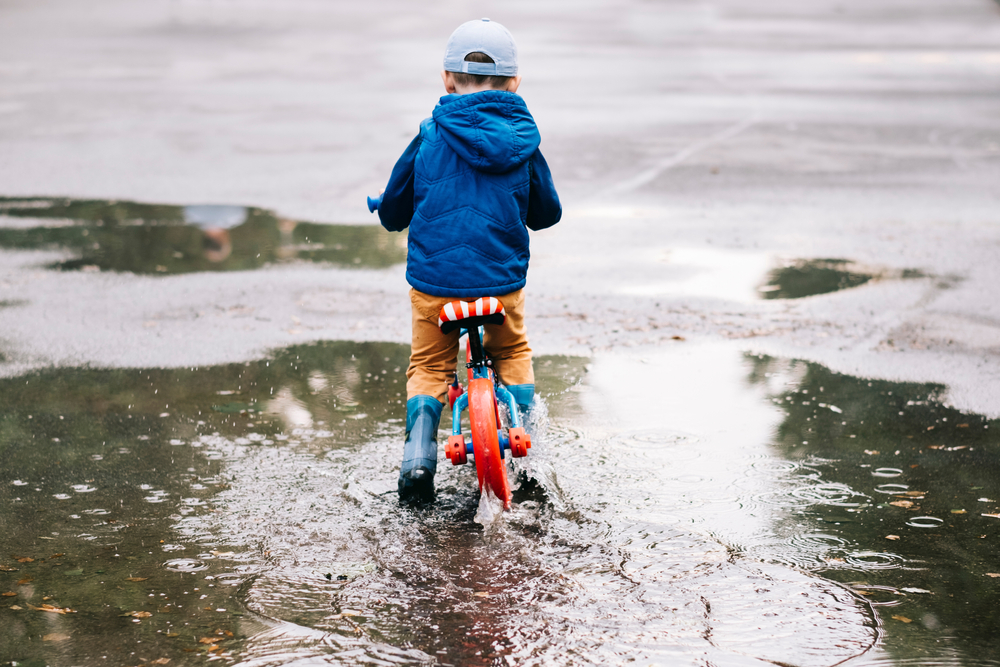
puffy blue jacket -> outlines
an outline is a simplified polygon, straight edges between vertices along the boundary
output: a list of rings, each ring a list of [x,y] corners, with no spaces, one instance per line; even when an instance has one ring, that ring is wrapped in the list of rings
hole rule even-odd
[[[528,228],[539,231],[560,221],[562,211],[547,164],[538,148],[540,141],[538,130],[522,98],[514,93],[490,90],[464,95],[444,95],[430,117],[421,123],[420,132],[396,163],[378,207],[381,224],[391,232],[409,228],[406,280],[415,288],[430,295],[466,298],[509,293],[525,286],[529,255]]]

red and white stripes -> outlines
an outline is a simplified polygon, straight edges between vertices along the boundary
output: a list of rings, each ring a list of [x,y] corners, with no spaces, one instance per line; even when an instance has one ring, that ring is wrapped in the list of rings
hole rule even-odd
[[[439,316],[438,327],[447,322],[457,322],[472,317],[478,317],[499,314],[505,319],[506,313],[500,301],[494,297],[482,297],[472,302],[467,302],[458,300],[445,304],[441,309]]]

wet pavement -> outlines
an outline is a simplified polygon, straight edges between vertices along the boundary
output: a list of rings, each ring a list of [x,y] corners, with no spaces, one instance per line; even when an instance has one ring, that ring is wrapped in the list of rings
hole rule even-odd
[[[521,43],[525,97],[538,121],[566,211],[562,224],[533,236],[527,307],[540,396],[531,455],[515,464],[514,510],[493,523],[483,517],[471,468],[440,464],[437,501],[426,508],[401,507],[395,500],[409,335],[404,236],[384,233],[364,207],[437,97],[440,45],[457,20],[454,7],[372,4],[97,0],[84,9],[63,0],[13,1],[0,10],[0,544],[0,665],[466,665],[998,665],[1000,334],[997,191],[1000,168],[1000,6],[990,1],[844,3],[476,3],[469,9],[505,22]]]

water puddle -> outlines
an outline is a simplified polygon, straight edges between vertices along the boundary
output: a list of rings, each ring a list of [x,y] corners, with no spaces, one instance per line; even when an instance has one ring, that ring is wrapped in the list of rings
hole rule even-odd
[[[327,225],[283,219],[266,210],[250,207],[218,205],[171,206],[119,201],[100,201],[44,198],[0,198],[0,248],[31,250],[57,250],[68,256],[49,267],[62,270],[133,272],[139,274],[177,274],[204,271],[250,270],[273,264],[299,261],[332,263],[336,265],[381,268],[405,261],[406,236],[388,235],[377,225]]]
[[[535,362],[543,402],[532,418],[536,446],[519,465],[513,510],[497,520],[480,504],[471,467],[439,463],[438,500],[427,508],[400,507],[395,497],[408,347],[344,342],[292,347],[258,362],[194,369],[50,370],[0,381],[0,448],[5,460],[0,485],[0,657],[21,664],[70,664],[68,656],[98,656],[107,665],[200,664],[206,657],[239,665],[338,664],[546,665],[555,664],[767,664],[988,664],[995,634],[997,503],[1000,493],[995,422],[949,410],[938,403],[941,387],[874,382],[838,375],[813,364],[749,355],[729,346],[691,346],[582,358],[542,357]]]
[[[915,270],[893,270],[875,267],[869,267],[844,259],[813,259],[788,261],[782,266],[769,271],[766,282],[757,289],[763,299],[796,299],[848,289],[862,285],[874,279],[905,279],[925,277],[925,274]]]
[[[641,264],[643,259],[656,267],[656,279],[651,279],[648,269],[635,275],[634,283],[621,289],[624,294],[648,296],[665,295],[703,297],[750,303],[762,299],[796,299],[858,287],[872,281],[909,279],[927,277],[924,273],[911,269],[901,270],[865,265],[846,259],[802,259],[780,260],[768,254],[758,252],[717,248],[678,248],[652,250],[630,259],[635,264]]]

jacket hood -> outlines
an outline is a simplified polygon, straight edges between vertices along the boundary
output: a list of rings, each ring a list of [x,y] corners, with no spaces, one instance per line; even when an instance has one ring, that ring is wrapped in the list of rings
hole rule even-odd
[[[511,92],[487,90],[465,95],[448,95],[441,98],[438,106],[433,110],[433,118],[441,132],[442,137],[452,150],[477,170],[490,173],[505,173],[518,167],[531,158],[540,144],[540,136],[534,120],[521,97]]]

